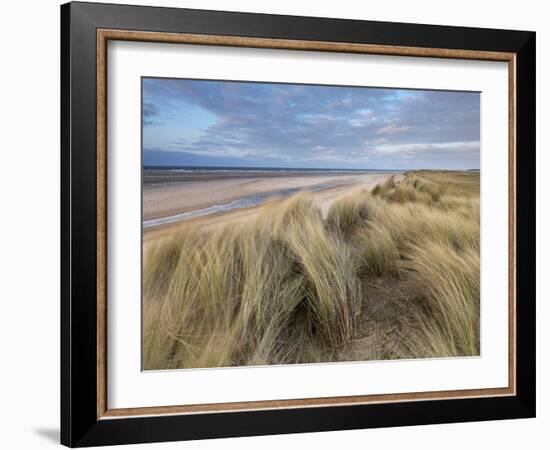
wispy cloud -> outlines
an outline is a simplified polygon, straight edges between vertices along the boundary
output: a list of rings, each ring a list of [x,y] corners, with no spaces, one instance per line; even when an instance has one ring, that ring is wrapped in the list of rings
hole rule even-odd
[[[381,128],[377,130],[376,134],[383,135],[402,133],[408,131],[412,127],[405,125],[399,125],[394,122],[391,122],[390,124]]]

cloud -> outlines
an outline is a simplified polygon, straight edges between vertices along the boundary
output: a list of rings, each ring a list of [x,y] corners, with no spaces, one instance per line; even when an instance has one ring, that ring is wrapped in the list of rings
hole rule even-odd
[[[435,143],[420,143],[408,144],[386,145],[381,145],[377,147],[377,151],[385,153],[404,153],[408,154],[427,153],[433,153],[435,152],[443,154],[450,151],[473,152],[479,152],[480,148],[480,143],[476,140],[471,142],[457,142]]]
[[[156,115],[160,113],[160,109],[155,103],[147,101],[143,102],[143,107],[142,111],[143,117],[148,118]]]
[[[142,111],[143,125],[146,126],[160,125],[162,123],[152,118],[160,114],[160,108],[155,103],[151,102],[143,102]]]
[[[384,135],[391,134],[402,133],[409,130],[412,127],[404,125],[399,126],[394,122],[393,122],[388,125],[377,130],[375,134]]]
[[[390,169],[400,164],[400,155],[410,160],[411,155],[419,155],[418,163],[428,164],[431,160],[447,168],[443,155],[454,152],[448,166],[479,167],[479,93],[472,93],[286,84],[159,79],[144,79],[143,90],[144,101],[143,108],[144,119],[172,124],[163,128],[161,133],[148,127],[144,128],[144,140],[149,147],[170,151],[224,158],[249,158],[257,161],[257,165],[285,163],[306,167],[331,161],[334,166],[368,166],[374,162]],[[459,152],[469,153],[462,164],[459,160]],[[452,147],[453,143],[474,143],[464,146]]]

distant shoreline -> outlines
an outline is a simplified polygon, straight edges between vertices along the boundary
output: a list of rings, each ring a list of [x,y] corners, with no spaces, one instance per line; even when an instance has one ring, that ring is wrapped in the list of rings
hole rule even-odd
[[[390,170],[326,169],[280,168],[266,168],[256,167],[252,168],[234,167],[206,167],[166,166],[158,167],[144,166],[143,171],[143,188],[147,189],[170,184],[187,183],[193,181],[209,181],[240,178],[276,178],[303,177],[370,174],[379,173],[400,173],[401,171]]]
[[[283,171],[306,172],[375,172],[386,171],[391,172],[399,169],[360,168],[362,169],[352,168],[340,168],[334,167],[328,168],[296,167],[280,167],[258,166],[210,166],[188,165],[148,165],[146,164],[142,166],[144,170],[188,170],[211,171],[263,171],[274,172]]]

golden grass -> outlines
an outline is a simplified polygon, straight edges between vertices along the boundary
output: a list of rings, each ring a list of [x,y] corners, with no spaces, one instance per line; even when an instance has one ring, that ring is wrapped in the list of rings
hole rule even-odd
[[[324,220],[311,195],[298,194],[285,201],[264,205],[255,220],[237,225],[220,225],[211,232],[190,225],[176,235],[155,241],[147,249],[144,261],[143,356],[145,369],[161,369],[298,363],[361,359],[408,358],[479,355],[479,173],[433,172],[411,172],[398,184],[393,177],[372,191],[355,193],[335,203]]]

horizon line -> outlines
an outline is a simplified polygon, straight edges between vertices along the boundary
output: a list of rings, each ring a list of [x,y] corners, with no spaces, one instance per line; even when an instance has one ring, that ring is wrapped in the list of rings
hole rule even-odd
[[[225,165],[204,165],[182,164],[142,164],[143,169],[152,168],[199,168],[238,169],[253,169],[286,170],[290,169],[293,170],[329,170],[352,171],[435,171],[480,171],[480,168],[465,168],[461,169],[437,168],[392,168],[388,169],[380,168],[346,168],[336,167],[332,168],[320,167],[296,167],[274,166]]]

